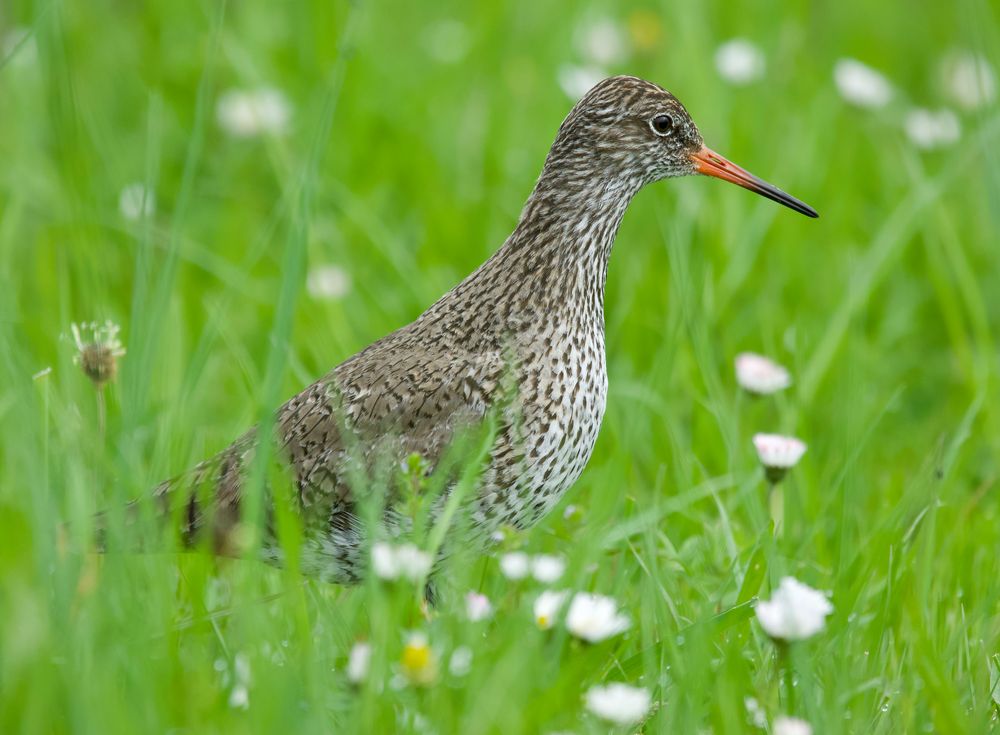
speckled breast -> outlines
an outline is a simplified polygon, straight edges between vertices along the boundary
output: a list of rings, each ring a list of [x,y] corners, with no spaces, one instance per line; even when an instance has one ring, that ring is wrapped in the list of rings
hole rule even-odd
[[[545,516],[580,476],[591,456],[605,411],[607,391],[607,378],[602,324],[582,337],[551,340],[542,359],[528,360],[522,372],[519,392],[521,424],[503,438],[494,459],[494,465],[485,477],[481,507],[494,526],[511,525],[520,528],[529,527]]]

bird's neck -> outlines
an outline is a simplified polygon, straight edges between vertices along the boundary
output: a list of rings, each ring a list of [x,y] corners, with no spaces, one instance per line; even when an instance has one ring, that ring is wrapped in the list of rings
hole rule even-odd
[[[415,324],[436,324],[439,331],[467,347],[481,345],[495,346],[513,334],[527,334],[558,330],[598,330],[603,337],[605,288],[608,262],[614,239],[628,204],[644,183],[634,177],[620,176],[602,178],[574,173],[588,167],[559,165],[552,152],[513,232],[490,259],[420,316]]]
[[[516,228],[486,267],[506,272],[516,281],[512,297],[522,300],[545,301],[548,309],[561,304],[587,305],[589,313],[603,318],[603,304],[608,262],[614,240],[628,204],[643,184],[639,179],[623,176],[602,178],[574,173],[575,168],[547,165],[524,207]]]

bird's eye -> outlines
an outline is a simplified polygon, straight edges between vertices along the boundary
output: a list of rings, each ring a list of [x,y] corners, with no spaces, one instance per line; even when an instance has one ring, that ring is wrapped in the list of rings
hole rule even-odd
[[[664,114],[657,114],[650,122],[652,129],[659,135],[667,135],[673,130],[674,124],[674,120],[670,115]]]

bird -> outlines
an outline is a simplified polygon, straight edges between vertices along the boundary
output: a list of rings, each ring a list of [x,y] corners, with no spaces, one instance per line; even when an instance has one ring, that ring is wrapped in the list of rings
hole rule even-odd
[[[816,210],[734,164],[705,145],[700,131],[679,99],[658,85],[633,76],[614,76],[597,83],[573,107],[561,125],[513,231],[490,258],[414,320],[353,355],[282,405],[267,430],[273,435],[274,455],[290,476],[291,505],[302,527],[301,573],[329,582],[351,584],[366,577],[374,532],[361,516],[372,487],[352,480],[352,472],[371,471],[379,461],[400,462],[418,456],[423,473],[433,473],[458,437],[491,419],[493,427],[476,487],[463,501],[470,543],[486,544],[502,528],[528,529],[542,519],[577,481],[591,457],[605,411],[608,385],[605,349],[604,295],[609,259],[619,226],[633,196],[643,187],[663,179],[700,174],[732,182],[809,217],[818,217]],[[152,490],[158,509],[179,519],[179,534],[185,546],[203,544],[219,555],[239,554],[237,539],[248,503],[248,476],[261,445],[260,430],[253,428],[215,456]],[[390,537],[408,532],[400,491],[387,491],[379,508],[379,525]],[[274,497],[266,498],[260,558],[280,566],[284,556],[274,530]],[[451,478],[434,508],[439,510],[455,481]]]

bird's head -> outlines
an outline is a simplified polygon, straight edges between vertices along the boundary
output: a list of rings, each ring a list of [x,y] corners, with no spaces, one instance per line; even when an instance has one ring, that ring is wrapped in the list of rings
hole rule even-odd
[[[734,183],[810,217],[819,216],[812,208],[727,160],[704,145],[701,134],[685,108],[676,97],[653,83],[631,76],[617,76],[603,80],[592,88],[576,105],[561,126],[551,156],[578,176],[599,173],[613,180],[634,180],[641,186],[664,178],[696,174],[712,176]]]

